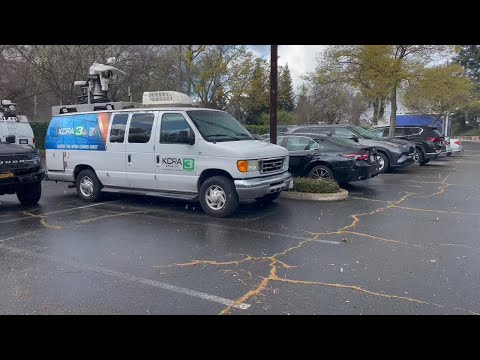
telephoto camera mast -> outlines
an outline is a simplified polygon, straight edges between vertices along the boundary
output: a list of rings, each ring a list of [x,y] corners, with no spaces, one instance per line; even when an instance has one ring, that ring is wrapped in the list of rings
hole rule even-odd
[[[52,115],[56,115],[68,113],[83,112],[89,112],[105,110],[116,110],[136,107],[140,105],[132,102],[113,101],[108,97],[109,85],[114,73],[126,75],[123,71],[111,65],[115,62],[115,58],[108,58],[107,65],[95,62],[90,66],[89,71],[88,79],[84,81],[75,81],[73,85],[81,87],[83,94],[78,97],[78,104],[70,105],[52,106]]]

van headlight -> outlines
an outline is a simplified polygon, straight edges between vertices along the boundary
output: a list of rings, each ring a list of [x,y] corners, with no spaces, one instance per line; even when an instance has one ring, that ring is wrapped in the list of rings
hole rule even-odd
[[[254,172],[259,171],[259,164],[258,160],[238,160],[237,163],[237,167],[240,172]]]
[[[289,158],[288,154],[285,158],[284,163],[284,167],[283,165],[284,170],[289,168]]]

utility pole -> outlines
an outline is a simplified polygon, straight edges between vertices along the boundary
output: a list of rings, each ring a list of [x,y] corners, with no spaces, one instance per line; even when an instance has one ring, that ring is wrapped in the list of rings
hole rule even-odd
[[[34,122],[36,121],[37,109],[37,95],[34,95]]]
[[[271,61],[270,84],[270,142],[275,145],[277,141],[277,73],[278,45],[271,45]]]

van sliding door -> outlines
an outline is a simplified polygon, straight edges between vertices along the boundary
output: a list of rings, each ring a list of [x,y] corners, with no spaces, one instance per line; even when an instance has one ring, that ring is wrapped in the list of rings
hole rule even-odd
[[[137,189],[156,189],[155,170],[155,165],[154,142],[155,137],[153,132],[156,112],[136,112],[132,114],[129,122],[126,149],[126,161],[127,177],[129,186],[132,190]]]

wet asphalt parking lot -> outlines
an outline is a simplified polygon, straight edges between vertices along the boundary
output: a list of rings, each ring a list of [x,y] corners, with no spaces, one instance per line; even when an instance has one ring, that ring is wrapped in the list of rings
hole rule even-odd
[[[75,189],[69,189],[65,183],[44,182],[42,199],[37,207],[21,207],[14,195],[0,197],[0,314],[480,314],[480,143],[464,143],[465,153],[432,162],[422,168],[417,166],[348,185],[349,200],[334,202],[313,202],[282,199],[262,209],[253,204],[244,204],[232,218],[220,219],[205,216],[197,204],[149,197],[118,195],[106,195],[101,203],[89,204],[77,199]]]

